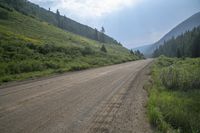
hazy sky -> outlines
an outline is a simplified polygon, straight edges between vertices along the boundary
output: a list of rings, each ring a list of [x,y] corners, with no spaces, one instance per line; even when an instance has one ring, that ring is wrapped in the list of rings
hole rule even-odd
[[[127,48],[133,48],[139,46],[153,43],[157,41],[169,31],[178,24],[192,15],[200,11],[200,0],[29,0],[32,2],[38,4],[42,7],[47,9],[50,7],[52,11],[56,11],[58,8],[62,15],[64,15],[81,23],[91,26],[91,27],[100,29],[101,26],[104,26],[107,34],[119,41]]]

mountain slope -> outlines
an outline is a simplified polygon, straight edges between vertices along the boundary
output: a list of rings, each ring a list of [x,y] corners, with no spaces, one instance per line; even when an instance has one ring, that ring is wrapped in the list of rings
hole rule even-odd
[[[166,41],[170,39],[172,39],[172,37],[176,38],[178,36],[186,32],[187,31],[191,31],[194,27],[198,27],[200,24],[200,12],[199,12],[195,14],[189,18],[178,25],[174,28],[168,33],[157,42],[153,45],[156,45],[156,47],[165,43],[163,42]]]
[[[184,57],[200,57],[200,26],[196,28],[195,27],[192,31],[188,31],[182,35],[179,36],[174,39],[174,38],[171,39],[167,41],[162,45],[159,46],[159,48],[157,48],[153,54],[154,57],[159,57],[157,56],[164,55],[170,57],[179,57],[177,58]]]
[[[14,80],[19,80],[28,78],[32,77],[48,75],[52,73],[62,72],[75,70],[79,70],[88,68],[102,66],[124,62],[138,59],[138,57],[130,54],[129,50],[120,45],[106,43],[102,43],[65,31],[48,23],[39,20],[20,13],[14,10],[10,10],[9,8],[0,8],[0,83],[9,81]],[[102,44],[106,46],[107,52],[101,51]]]
[[[165,41],[167,41],[173,38],[173,37],[175,38],[180,35],[186,32],[186,31],[190,31],[194,28],[199,26],[200,24],[200,12],[199,12],[195,14],[184,21],[178,25],[169,32],[158,41],[156,43],[137,48],[135,49],[143,50],[141,49],[145,49],[145,51],[143,51],[145,56],[147,56],[152,55],[152,54],[156,49],[157,48],[161,45],[163,45]]]
[[[44,21],[60,28],[76,34],[89,38],[95,40],[108,43],[113,43],[121,45],[117,42],[117,41],[110,37],[104,34],[103,34],[96,30],[90,27],[79,23],[59,14],[59,12],[55,13],[52,12],[40,7],[37,5],[30,2],[26,0],[1,0],[0,2],[0,6],[5,7],[6,7],[17,10],[18,11],[25,15],[33,17],[42,21]]]

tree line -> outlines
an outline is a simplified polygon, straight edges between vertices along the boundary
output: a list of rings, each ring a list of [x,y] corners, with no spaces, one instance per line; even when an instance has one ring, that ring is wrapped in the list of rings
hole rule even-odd
[[[179,57],[177,58],[184,57],[200,57],[200,26],[195,28],[192,31],[188,31],[181,35],[175,38],[174,37],[171,39],[163,43],[165,44],[161,45],[154,51],[153,56],[156,57],[161,56],[159,55],[164,55],[170,57]]]
[[[39,21],[44,21],[49,23],[62,29],[91,39],[104,43],[112,43],[120,45],[122,45],[114,39],[105,34],[105,30],[103,26],[99,32],[96,28],[94,29],[86,25],[81,24],[75,21],[70,19],[65,16],[61,15],[59,10],[56,11],[56,13],[52,12],[50,8],[47,10],[38,6],[38,5],[32,3],[26,0],[1,0],[0,3],[0,7],[8,8],[17,10],[19,12],[24,13],[22,14],[41,20]]]
[[[136,56],[140,58],[138,59],[144,59],[145,58],[143,52],[142,54],[139,50],[133,51],[131,48],[130,53],[131,55],[135,55]]]

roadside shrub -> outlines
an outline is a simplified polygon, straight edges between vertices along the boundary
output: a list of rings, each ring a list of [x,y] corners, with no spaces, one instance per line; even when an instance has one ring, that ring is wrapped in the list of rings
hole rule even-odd
[[[69,71],[76,71],[79,70],[77,71],[82,70],[89,68],[90,67],[89,64],[81,62],[78,62],[70,64],[70,68]]]
[[[177,60],[174,58],[168,58],[162,55],[158,58],[158,59],[156,63],[158,66],[159,67],[166,67],[171,65]]]
[[[95,53],[95,51],[93,51],[91,47],[88,46],[86,47],[81,51],[82,55],[86,56],[87,55],[91,55]]]
[[[47,62],[46,61],[45,65],[47,68],[52,69],[56,69],[60,68],[59,64],[55,62],[51,61]]]
[[[20,68],[18,64],[16,63],[18,62],[9,62],[5,70],[7,74],[19,74],[20,72]]]
[[[1,79],[0,80],[3,82],[8,82],[13,80],[11,77],[7,76],[5,77],[4,77]]]
[[[5,63],[1,63],[0,66],[0,76],[6,75],[6,74],[5,70],[7,66],[6,65]]]
[[[169,89],[180,90],[198,89],[200,89],[200,71],[198,67],[187,66],[187,68],[183,66],[181,67],[173,66],[168,67],[163,69],[162,70],[160,74],[160,78],[164,86]],[[191,69],[192,68],[194,69]]]
[[[28,72],[37,71],[41,71],[47,68],[46,67],[46,66],[40,62],[38,61],[24,61],[20,62],[12,62],[8,63],[7,67],[6,68],[6,73],[13,74],[18,74]]]
[[[34,61],[30,63],[30,67],[31,67],[30,71],[27,72],[36,71],[41,71],[46,69],[47,68],[44,63],[43,63],[39,61]]]
[[[176,89],[180,88],[179,84],[179,80],[180,81],[184,80],[182,79],[183,77],[181,74],[180,76],[181,72],[177,70],[177,69],[172,66],[168,67],[170,68],[164,68],[161,73],[160,76],[162,82],[164,86],[165,86],[170,89]]]

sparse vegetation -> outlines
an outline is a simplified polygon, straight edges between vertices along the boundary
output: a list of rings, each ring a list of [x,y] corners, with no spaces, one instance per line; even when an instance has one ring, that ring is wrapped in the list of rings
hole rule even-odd
[[[152,69],[152,75],[153,81],[152,86],[149,91],[148,114],[151,124],[157,128],[158,132],[167,133],[171,133],[175,132],[180,133],[199,133],[200,131],[200,84],[200,58],[193,59],[189,58],[184,58],[180,59],[176,58],[168,58],[161,55],[156,61]]]

